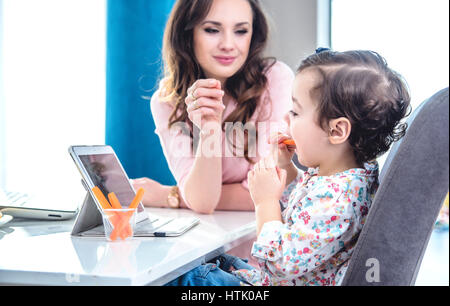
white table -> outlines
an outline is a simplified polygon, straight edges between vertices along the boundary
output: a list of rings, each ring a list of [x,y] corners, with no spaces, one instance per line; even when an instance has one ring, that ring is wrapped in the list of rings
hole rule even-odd
[[[253,212],[232,212],[218,211],[211,215],[200,215],[185,209],[178,210],[151,208],[147,212],[165,216],[176,217],[197,215],[201,220],[199,224],[179,237],[164,237],[134,238],[128,241],[109,242],[104,238],[90,238],[72,237],[70,233],[74,220],[60,221],[46,221],[14,220],[0,228],[0,284],[49,285],[162,285],[197,266],[247,241],[255,239],[255,218]]]

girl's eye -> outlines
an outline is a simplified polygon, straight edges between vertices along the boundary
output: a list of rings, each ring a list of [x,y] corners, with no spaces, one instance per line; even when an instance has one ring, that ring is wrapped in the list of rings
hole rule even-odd
[[[210,28],[206,28],[205,31],[206,32],[212,34],[220,32],[216,29]]]
[[[297,113],[292,110],[289,111],[290,115],[292,115],[294,117],[298,115]]]

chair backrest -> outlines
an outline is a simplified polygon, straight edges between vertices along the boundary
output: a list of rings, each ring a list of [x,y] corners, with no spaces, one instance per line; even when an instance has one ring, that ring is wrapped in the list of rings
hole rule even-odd
[[[373,202],[341,285],[365,286],[390,285],[414,285],[420,265],[437,217],[449,187],[449,94],[447,88],[440,91],[424,102],[409,118],[409,127],[404,138],[391,149],[380,176],[380,185]]]

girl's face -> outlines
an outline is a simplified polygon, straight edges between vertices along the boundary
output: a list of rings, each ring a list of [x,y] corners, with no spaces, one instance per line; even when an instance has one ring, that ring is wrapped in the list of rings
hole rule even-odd
[[[220,80],[223,84],[227,79],[235,74],[244,64],[247,59],[251,43],[253,22],[253,14],[251,6],[247,0],[214,0],[207,16],[201,23],[194,28],[193,38],[194,46],[194,53],[199,64],[205,73],[207,78],[212,78]]]
[[[328,133],[321,128],[318,123],[318,112],[317,108],[318,102],[311,95],[311,90],[316,86],[318,79],[317,73],[307,69],[296,75],[293,87],[293,108],[286,118],[289,125],[291,135],[296,144],[296,151],[300,163],[307,167],[319,167],[322,162],[326,159],[329,148]]]

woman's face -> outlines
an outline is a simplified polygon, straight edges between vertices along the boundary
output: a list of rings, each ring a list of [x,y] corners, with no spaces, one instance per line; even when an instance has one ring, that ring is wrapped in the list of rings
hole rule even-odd
[[[206,18],[195,27],[193,35],[195,56],[199,64],[205,73],[207,78],[212,78],[217,79],[223,83],[237,72],[244,64],[247,59],[252,38],[253,16],[252,8],[247,0],[213,0],[212,6]]]

